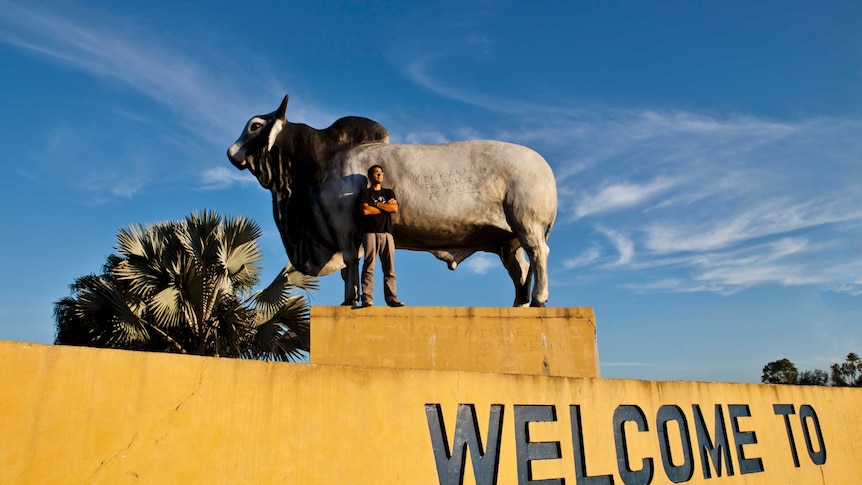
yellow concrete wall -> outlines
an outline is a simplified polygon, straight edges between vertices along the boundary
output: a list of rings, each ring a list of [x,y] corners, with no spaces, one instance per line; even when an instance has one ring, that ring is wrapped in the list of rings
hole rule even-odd
[[[579,406],[587,476],[611,476],[615,484],[623,483],[618,472],[613,415],[620,405],[636,406],[645,414],[648,430],[638,433],[634,423],[623,424],[624,452],[635,470],[646,457],[654,461],[653,484],[670,483],[662,465],[657,416],[663,406],[676,406],[686,418],[695,447],[691,483],[742,484],[862,484],[862,390],[716,383],[655,382],[442,371],[378,369],[302,364],[288,364],[0,342],[0,484],[155,483],[438,484],[438,477],[425,406],[439,405],[451,447],[459,404],[472,404],[485,447],[492,404],[503,409],[497,484],[519,483],[515,417],[523,405],[538,405],[556,412],[556,421],[529,423],[529,442],[558,442],[562,458],[532,461],[532,480],[563,478],[567,484],[576,484],[570,406]],[[715,404],[726,421],[735,474],[704,479],[694,433],[692,404],[700,405],[710,432],[714,431]],[[756,443],[742,446],[745,459],[760,459],[764,472],[741,474],[728,412],[731,405],[747,405],[750,416],[735,419],[740,433],[754,432]],[[807,450],[799,414],[804,405],[815,411],[826,454],[825,464],[815,465]],[[783,415],[775,415],[774,404],[794,405],[789,421],[800,465],[794,466]],[[671,453],[680,466],[683,446],[676,423],[667,426]],[[471,460],[467,457],[464,483],[474,483]],[[813,419],[806,419],[809,435],[816,438]],[[814,453],[822,451],[816,439],[812,440]]]
[[[399,308],[377,307],[354,309],[347,307],[313,307],[311,315],[311,363],[411,369],[453,370],[575,377],[600,377],[596,339],[596,323],[593,308],[486,308],[464,307],[407,307]]]

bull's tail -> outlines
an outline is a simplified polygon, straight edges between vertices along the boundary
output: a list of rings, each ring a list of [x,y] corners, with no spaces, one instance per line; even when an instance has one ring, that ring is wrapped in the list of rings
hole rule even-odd
[[[546,244],[548,240],[555,221],[555,217],[548,226],[546,226],[544,234],[544,240]]]

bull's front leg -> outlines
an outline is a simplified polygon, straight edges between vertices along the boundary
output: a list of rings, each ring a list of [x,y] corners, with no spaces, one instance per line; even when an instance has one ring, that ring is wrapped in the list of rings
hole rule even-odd
[[[359,248],[355,246],[353,248],[343,250],[342,255],[345,266],[341,271],[343,282],[344,280],[344,299],[343,306],[357,306],[359,301]]]

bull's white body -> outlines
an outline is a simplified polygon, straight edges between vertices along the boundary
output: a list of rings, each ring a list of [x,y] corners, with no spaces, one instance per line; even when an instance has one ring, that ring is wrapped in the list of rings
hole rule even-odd
[[[547,265],[549,251],[547,239],[556,217],[557,201],[555,178],[547,162],[536,152],[526,147],[505,142],[476,140],[432,145],[373,143],[361,144],[336,152],[330,159],[313,161],[321,177],[315,189],[291,187],[290,193],[270,187],[273,193],[276,221],[282,228],[278,206],[302,189],[308,193],[312,215],[308,220],[319,230],[320,246],[341,248],[325,255],[329,262],[311,270],[315,274],[324,275],[345,267],[345,302],[355,301],[358,296],[358,249],[360,217],[357,207],[358,193],[367,186],[366,171],[372,165],[382,165],[385,172],[384,187],[394,189],[400,210],[392,216],[395,240],[398,248],[431,252],[454,270],[460,262],[478,250],[499,254],[516,288],[515,305],[544,305],[548,298]],[[245,137],[255,136],[260,122],[269,123],[274,130],[268,135],[270,149],[280,149],[276,141],[282,128],[285,101],[278,113],[250,119]],[[264,171],[245,150],[246,139],[242,136],[227,152],[236,167],[252,169],[265,186]],[[299,269],[303,268],[302,261],[292,261]],[[529,262],[520,250],[525,249]],[[530,292],[531,280],[535,282]]]

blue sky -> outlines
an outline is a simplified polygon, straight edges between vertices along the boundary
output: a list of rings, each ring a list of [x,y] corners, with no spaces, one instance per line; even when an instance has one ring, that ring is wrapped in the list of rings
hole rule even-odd
[[[862,348],[862,51],[862,4],[855,2],[315,2],[11,2],[0,0],[0,99],[3,149],[0,196],[4,237],[0,238],[0,339],[52,343],[52,307],[76,277],[100,270],[121,226],[179,218],[199,208],[251,217],[263,226],[264,280],[269,282],[287,260],[272,219],[269,193],[229,164],[225,152],[251,116],[273,111],[285,93],[291,96],[287,119],[323,128],[341,116],[360,115],[382,122],[396,143],[444,142],[466,139],[497,139],[529,145],[549,160],[558,181],[559,213],[551,239],[550,307],[593,306],[596,312],[602,376],[617,378],[758,382],[763,364],[785,356],[804,369],[823,368]],[[410,305],[508,306],[514,296],[510,281],[495,255],[474,255],[453,273],[429,254],[399,251],[396,263],[400,297]],[[325,276],[311,304],[335,305],[341,302],[341,280]]]

